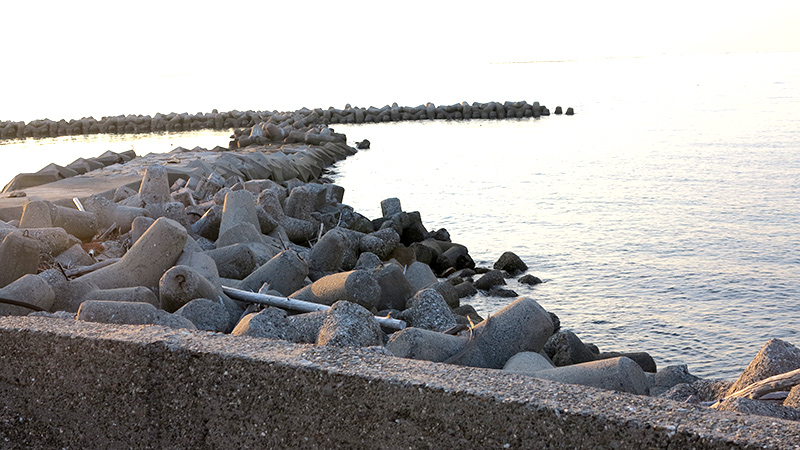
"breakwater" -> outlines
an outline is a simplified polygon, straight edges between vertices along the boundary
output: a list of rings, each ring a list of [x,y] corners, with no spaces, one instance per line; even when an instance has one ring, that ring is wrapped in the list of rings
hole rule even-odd
[[[381,107],[371,107],[364,108],[347,105],[341,110],[333,107],[312,109],[304,108],[293,112],[261,111],[232,111],[189,114],[172,112],[168,114],[104,116],[100,120],[90,116],[79,119],[61,120],[40,119],[27,122],[21,121],[0,121],[0,140],[99,134],[132,134],[189,131],[208,129],[218,130],[251,127],[261,122],[272,120],[277,123],[314,120],[318,123],[331,124],[344,123],[349,124],[391,122],[414,120],[450,120],[522,118],[548,116],[551,110],[537,102],[530,104],[525,101],[504,102],[472,103],[465,102],[444,106],[437,106],[432,103],[411,107],[394,104]],[[567,108],[562,111],[567,115],[575,114],[573,108]],[[562,114],[561,106],[555,108],[553,114]]]

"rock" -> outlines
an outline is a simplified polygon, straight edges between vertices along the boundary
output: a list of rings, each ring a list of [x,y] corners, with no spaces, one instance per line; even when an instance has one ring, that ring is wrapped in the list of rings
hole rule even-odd
[[[315,280],[327,275],[340,271],[345,251],[348,244],[347,238],[344,233],[337,229],[333,229],[323,235],[321,239],[313,246],[310,252],[309,270],[310,278]]]
[[[497,270],[492,270],[479,278],[474,282],[474,286],[478,289],[483,290],[488,290],[495,286],[502,285],[506,285],[505,279],[505,275],[503,271]]]
[[[288,318],[290,326],[297,332],[296,342],[301,343],[308,343],[315,344],[318,338],[319,332],[327,316],[327,311],[315,311],[315,312],[293,315]]]
[[[191,230],[194,235],[203,237],[211,241],[215,241],[218,240],[223,210],[223,207],[218,205],[214,205],[206,211],[200,219],[191,226]]]
[[[535,276],[530,274],[526,274],[518,279],[519,284],[520,283],[525,284],[533,286],[534,285],[541,284],[543,281],[539,278]]]
[[[40,251],[52,256],[57,255],[76,244],[80,244],[81,241],[67,233],[64,229],[57,227],[52,227],[48,228],[34,228],[25,230],[24,233],[28,236],[37,240],[39,244]]]
[[[357,147],[356,148],[360,150],[366,149],[370,149],[370,141],[366,139],[363,140],[357,143]]]
[[[397,198],[388,198],[381,201],[380,204],[382,213],[382,217],[387,218],[391,217],[394,215],[402,212],[402,208],[400,200]]]
[[[383,344],[383,333],[371,312],[357,304],[342,300],[334,303],[329,310],[318,335],[317,344],[321,345],[341,347],[368,347]]]
[[[468,340],[467,338],[411,327],[393,333],[390,337],[386,347],[394,356],[398,357],[439,362],[445,361],[455,355],[464,348]]]
[[[477,312],[473,306],[468,304],[466,305],[462,305],[457,308],[454,308],[452,311],[455,315],[465,317],[469,319],[473,324],[477,324],[485,320]]]
[[[739,377],[729,389],[726,395],[729,395],[755,382],[800,368],[800,349],[788,342],[778,339],[770,339],[762,348]]]
[[[477,325],[473,330],[474,339],[470,346],[454,363],[464,365],[500,369],[514,355],[520,352],[527,351],[540,352],[553,332],[553,324],[549,314],[535,300],[525,297],[521,297],[500,310],[493,316]]]
[[[59,263],[63,268],[67,269],[82,266],[88,266],[95,263],[95,260],[84,250],[80,244],[76,244],[64,251],[54,258],[55,262]]]
[[[513,276],[524,272],[528,270],[528,266],[513,252],[508,251],[503,253],[493,266],[494,269],[501,270],[506,272]]]
[[[111,289],[96,289],[90,291],[82,297],[82,301],[93,300],[99,300],[125,302],[140,302],[152,304],[153,306],[160,307],[159,301],[155,294],[150,289],[140,286],[135,287],[130,287]]]
[[[792,388],[787,397],[783,402],[783,406],[795,408],[800,408],[800,385],[797,385]]]
[[[49,228],[53,226],[49,204],[43,201],[29,201],[23,208],[23,212],[20,220],[19,229],[36,228]]]
[[[707,379],[700,379],[690,384],[684,383],[680,383],[657,396],[661,398],[666,398],[674,401],[695,403],[704,402],[714,402],[724,397],[725,393],[732,383],[732,381]]]
[[[13,300],[34,306],[47,311],[51,309],[54,303],[55,298],[55,294],[53,290],[45,279],[34,274],[26,274],[0,289],[0,298],[4,299]],[[26,315],[34,311],[33,309],[4,303],[0,303],[0,315]]]
[[[450,268],[455,270],[468,269],[475,269],[475,264],[468,252],[468,250],[465,246],[457,244],[453,244],[442,253],[437,259],[435,265],[434,270],[441,273]]]
[[[290,324],[285,311],[278,308],[269,307],[258,313],[251,313],[242,318],[231,333],[232,335],[241,336],[248,336],[291,341],[297,341],[297,333]]]
[[[430,267],[426,264],[416,261],[406,268],[405,275],[413,291],[416,292],[429,286],[437,282],[438,280]]]
[[[117,224],[121,233],[125,233],[131,230],[131,225],[135,218],[141,216],[148,216],[151,214],[145,209],[140,207],[119,205],[114,203],[100,195],[93,195],[83,200],[83,205],[85,210],[95,214],[97,219],[97,227],[102,230],[109,228],[113,223]]]
[[[163,274],[174,265],[183,251],[188,235],[184,227],[178,223],[166,218],[159,218],[118,262],[77,278],[103,289],[122,287],[143,286],[155,291]]]
[[[94,237],[98,231],[98,220],[97,215],[91,212],[68,208],[51,204],[51,214],[52,226],[62,228],[68,233],[83,241],[87,241]]]
[[[468,281],[463,282],[458,284],[459,285],[454,286],[456,293],[460,299],[461,298],[470,297],[476,295],[478,292],[472,283]]]
[[[514,298],[519,296],[515,291],[498,286],[494,286],[486,292],[487,295],[493,297],[510,298]]]
[[[223,237],[229,230],[238,225],[244,223],[252,225],[260,235],[261,229],[256,210],[256,200],[251,192],[244,190],[230,191],[225,194],[219,232],[219,238]]]
[[[800,421],[800,410],[764,401],[737,397],[727,399],[714,405],[712,409],[723,411],[731,411],[748,414],[752,414],[769,417],[788,420]]]
[[[219,301],[222,294],[220,287],[214,285],[199,272],[188,266],[176,265],[164,273],[159,282],[159,296],[161,308],[168,312],[174,312],[192,300],[199,298],[205,298]]]
[[[145,170],[139,191],[139,196],[142,202],[146,205],[165,203],[170,202],[170,193],[167,170],[162,165],[151,165]]]
[[[683,383],[690,384],[701,379],[691,374],[690,374],[686,365],[676,365],[672,366],[668,366],[655,373],[654,382],[650,389],[650,394],[654,396],[659,396],[668,391],[675,386]]]
[[[223,304],[219,302],[204,298],[198,298],[190,301],[177,310],[174,314],[185,318],[192,322],[198,330],[210,331],[223,333],[228,331],[229,321],[229,317],[228,312]]]
[[[380,286],[371,273],[363,270],[349,271],[326,276],[291,294],[291,298],[327,305],[331,305],[340,300],[347,300],[370,309],[376,306],[380,300]]]
[[[247,244],[233,244],[233,245],[205,251],[205,254],[211,258],[215,263],[220,277],[242,280],[254,271],[258,267],[255,253]]]
[[[535,373],[542,370],[554,368],[553,364],[544,356],[535,352],[519,352],[507,361],[503,368],[503,371],[528,375],[535,375]]]
[[[621,392],[626,392],[639,395],[648,395],[648,386],[644,372],[638,364],[626,357],[615,358],[595,361],[537,371],[534,376],[538,378],[572,384],[576,384]]]
[[[455,317],[440,293],[433,289],[424,289],[409,299],[406,310],[400,316],[401,319],[407,321],[410,326],[435,331],[442,332],[456,325]]]
[[[270,288],[280,293],[284,296],[288,296],[302,287],[305,279],[308,274],[308,267],[305,261],[301,259],[297,253],[293,250],[287,250],[280,253],[258,268],[245,278],[239,285],[240,289],[256,292],[266,283]]]
[[[640,365],[645,372],[650,373],[657,373],[657,366],[652,356],[645,352],[627,352],[623,353],[617,352],[603,352],[596,355],[596,359],[606,359],[619,357],[623,356],[627,357]]]
[[[414,294],[412,288],[400,267],[394,264],[386,264],[379,267],[372,272],[380,287],[380,299],[376,306],[377,310],[389,309],[402,310],[406,308],[406,303]],[[363,253],[366,255],[371,253]]]
[[[356,263],[353,269],[373,270],[378,268],[383,264],[378,256],[373,253],[369,252],[365,252],[360,254]],[[408,280],[405,281],[408,282]]]
[[[544,351],[550,358],[555,366],[559,367],[594,361],[597,357],[571,330],[561,330],[549,338],[544,346]]]
[[[81,303],[76,319],[94,322],[137,325],[153,324],[176,328],[196,329],[194,325],[186,318],[174,315],[158,309],[149,303],[137,302],[119,302],[111,301],[92,300]]]
[[[452,309],[460,306],[459,296],[455,288],[451,284],[446,281],[437,281],[437,282],[429,286],[428,289],[432,289],[438,292],[444,299],[448,307]]]
[[[362,237],[359,243],[359,248],[360,252],[370,252],[375,254],[382,260],[386,260],[391,253],[400,243],[400,236],[393,228],[386,228],[366,235]]]
[[[6,236],[0,244],[0,287],[6,286],[25,275],[37,273],[40,260],[40,245],[35,239],[28,237],[21,231],[14,231]]]

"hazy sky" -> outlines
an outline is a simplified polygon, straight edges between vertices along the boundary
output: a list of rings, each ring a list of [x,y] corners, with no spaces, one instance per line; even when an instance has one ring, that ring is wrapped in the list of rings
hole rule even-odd
[[[730,1],[674,0],[670,2],[610,1],[484,2],[418,1],[391,2],[357,1],[228,1],[224,2],[152,1],[77,1],[65,2],[15,2],[4,5],[3,43],[4,75],[27,80],[31,76],[106,74],[122,71],[141,71],[168,74],[214,69],[227,71],[254,65],[265,70],[285,70],[292,66],[343,68],[360,64],[384,67],[396,63],[503,62],[617,56],[637,56],[670,53],[766,51],[800,51],[800,2],[794,0]]]
[[[160,99],[178,108],[194,108],[187,101],[205,82],[231,87],[236,84],[295,95],[313,85],[349,86],[359,92],[380,89],[398,78],[397,71],[410,74],[403,84],[425,83],[426,72],[464,64],[478,64],[674,54],[773,51],[800,51],[800,0],[727,1],[679,0],[664,3],[612,0],[453,2],[436,0],[392,2],[356,1],[234,1],[214,2],[147,0],[118,2],[73,0],[69,1],[6,1],[0,35],[3,43],[1,76],[6,88],[0,110],[0,119],[92,114],[119,97],[119,107],[106,106],[102,113],[121,113],[115,108],[141,110],[134,100],[149,105]],[[179,104],[166,97],[185,90]],[[396,73],[388,82],[386,73]]]

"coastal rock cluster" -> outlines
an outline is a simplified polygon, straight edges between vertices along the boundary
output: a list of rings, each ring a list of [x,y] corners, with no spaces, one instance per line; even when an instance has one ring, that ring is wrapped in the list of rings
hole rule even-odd
[[[28,122],[20,121],[0,121],[0,139],[44,138],[72,135],[149,133],[191,131],[210,129],[218,130],[251,127],[273,116],[293,117],[298,113],[313,111],[323,124],[348,123],[363,123],[414,120],[427,120],[496,119],[537,117],[550,115],[549,109],[538,102],[529,105],[526,101],[507,102],[471,103],[463,102],[455,105],[437,106],[431,103],[414,107],[400,106],[395,103],[390,106],[361,108],[346,105],[344,109],[328,108],[302,109],[295,112],[237,111],[218,112],[215,108],[211,113],[176,113],[148,115],[131,115],[105,116],[99,119],[90,116],[79,119],[61,120],[40,119]],[[574,114],[574,108],[567,108],[563,114],[570,115]],[[561,106],[555,108],[554,114],[562,114]]]
[[[218,152],[214,161],[195,160],[170,184],[170,168],[162,164],[145,165],[138,191],[122,185],[110,198],[95,194],[76,202],[77,210],[31,197],[18,220],[0,223],[0,314],[39,316],[117,324],[152,325],[336,347],[363,347],[392,356],[484,368],[641,395],[654,395],[691,403],[706,403],[716,409],[739,411],[798,420],[798,381],[790,374],[800,368],[800,350],[785,341],[771,340],[735,383],[697,379],[683,365],[658,368],[650,354],[604,352],[561,326],[559,318],[530,297],[521,297],[505,287],[508,278],[531,284],[541,283],[514,252],[503,252],[492,267],[477,267],[466,246],[453,242],[446,229],[428,230],[418,212],[404,211],[398,198],[381,201],[381,217],[369,219],[343,203],[345,190],[321,177],[320,168],[355,151],[340,142],[326,142],[321,146],[302,146],[272,152]],[[503,308],[485,319],[463,300],[478,295],[514,298]],[[752,384],[778,376],[784,381],[771,384],[770,396],[747,393]],[[262,122],[261,131],[270,134],[276,120]],[[176,148],[175,155],[192,152]],[[773,394],[783,388],[786,395]]]

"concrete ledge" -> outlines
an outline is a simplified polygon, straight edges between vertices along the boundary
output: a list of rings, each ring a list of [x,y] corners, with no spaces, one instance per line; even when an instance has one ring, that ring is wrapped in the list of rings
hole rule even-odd
[[[354,351],[202,332],[190,332],[151,326],[117,326],[47,318],[3,317],[0,322],[0,448],[460,448],[800,448],[800,423],[707,410],[696,406],[539,380],[521,375],[389,357],[369,350]]]

